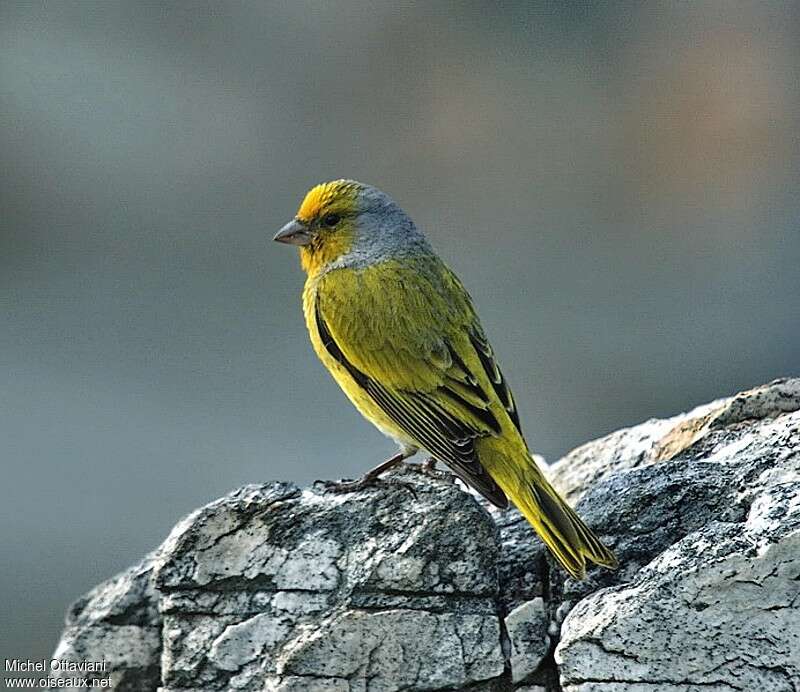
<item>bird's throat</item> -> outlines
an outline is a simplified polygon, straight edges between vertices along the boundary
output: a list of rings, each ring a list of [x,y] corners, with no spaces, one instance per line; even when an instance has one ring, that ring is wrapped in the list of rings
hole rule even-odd
[[[350,251],[353,244],[354,233],[348,229],[342,229],[332,233],[315,237],[311,243],[300,248],[300,259],[303,270],[310,276],[314,276],[323,270],[329,265]]]

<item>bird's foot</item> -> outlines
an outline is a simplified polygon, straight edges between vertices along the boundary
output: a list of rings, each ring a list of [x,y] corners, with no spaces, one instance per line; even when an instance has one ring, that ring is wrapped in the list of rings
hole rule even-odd
[[[455,478],[453,474],[446,470],[440,470],[436,469],[437,461],[434,457],[429,457],[420,464],[407,464],[406,467],[411,469],[428,477],[438,480],[453,484],[455,482]]]
[[[321,483],[325,490],[334,493],[354,493],[369,488],[375,488],[382,487],[386,488],[399,487],[409,491],[416,500],[417,498],[416,489],[414,485],[396,478],[387,478],[374,474],[367,473],[359,479],[355,480],[323,481]]]
[[[324,488],[329,491],[336,493],[347,493],[359,491],[369,487],[377,487],[385,484],[385,481],[376,475],[365,474],[365,475],[356,480],[321,481]]]

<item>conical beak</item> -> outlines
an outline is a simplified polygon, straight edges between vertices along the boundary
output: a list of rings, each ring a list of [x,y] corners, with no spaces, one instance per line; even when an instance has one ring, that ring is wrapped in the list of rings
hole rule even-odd
[[[294,219],[281,228],[272,240],[279,242],[299,246],[303,246],[308,245],[311,241],[311,234],[307,226],[298,220]]]

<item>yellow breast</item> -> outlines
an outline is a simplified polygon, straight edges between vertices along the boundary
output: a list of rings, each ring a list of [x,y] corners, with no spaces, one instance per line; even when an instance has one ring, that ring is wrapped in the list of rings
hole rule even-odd
[[[359,412],[382,432],[404,446],[416,446],[413,440],[394,424],[392,420],[374,403],[372,399],[339,362],[331,356],[321,339],[316,316],[316,307],[321,275],[309,274],[303,292],[303,310],[312,345],[318,357]],[[355,270],[343,269],[325,273],[325,290],[335,289],[337,282],[356,281]]]

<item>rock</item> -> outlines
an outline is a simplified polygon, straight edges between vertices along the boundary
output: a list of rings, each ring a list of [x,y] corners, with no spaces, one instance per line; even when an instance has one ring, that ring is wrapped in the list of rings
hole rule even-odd
[[[510,645],[510,655],[509,659],[512,676],[512,681],[517,682],[526,679],[538,670],[550,651],[550,637],[548,632],[550,619],[542,597],[537,597],[523,603],[507,614],[505,622]]]
[[[800,690],[800,380],[781,380],[666,420],[650,421],[582,446],[550,468],[552,478],[587,521],[615,550],[622,566],[618,571],[591,570],[588,579],[577,583],[552,564],[531,528],[516,511],[498,512],[454,484],[409,470],[397,471],[376,487],[338,495],[319,485],[305,490],[286,483],[245,487],[197,511],[178,524],[161,547],[136,566],[91,591],[71,608],[55,658],[107,662],[114,687],[121,690],[205,691],[218,690],[510,690],[588,692],[679,690]]]
[[[800,410],[800,381],[778,381],[672,421],[661,438],[650,431],[664,432],[659,423],[648,423],[617,439],[655,441],[631,457],[628,471],[622,459],[608,453],[584,464],[584,477],[601,486],[601,492],[586,495],[580,509],[589,517],[604,514],[603,530],[617,537],[614,545],[624,569],[615,578],[623,583],[587,595],[582,586],[565,587],[565,596],[578,601],[563,623],[556,658],[564,690],[573,692],[639,689],[800,690]],[[555,479],[577,455],[585,459],[589,449],[578,449],[554,470]],[[662,461],[664,448],[670,448],[670,461]]]
[[[62,661],[85,662],[106,662],[114,689],[135,690],[155,690],[160,683],[161,619],[158,610],[159,595],[154,588],[152,576],[157,554],[153,553],[135,566],[95,588],[70,607],[66,619],[66,627],[53,657]],[[82,679],[90,680],[110,677],[107,672],[85,674]],[[61,671],[51,675],[56,678],[76,678],[75,672]]]

